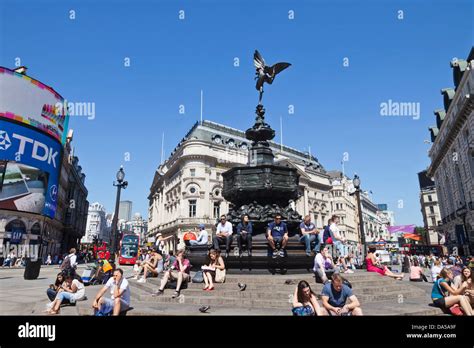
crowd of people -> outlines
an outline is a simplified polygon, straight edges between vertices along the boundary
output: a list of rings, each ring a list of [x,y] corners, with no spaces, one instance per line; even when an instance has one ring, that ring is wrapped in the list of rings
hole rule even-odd
[[[208,252],[205,262],[191,279],[191,264],[186,249],[165,252],[164,242],[171,237],[164,238],[161,234],[157,235],[155,245],[140,249],[138,260],[134,267],[133,278],[140,283],[146,283],[148,278],[161,276],[158,287],[154,292],[154,296],[163,296],[166,289],[174,290],[171,297],[177,298],[190,281],[203,283],[202,291],[214,291],[217,284],[225,282],[226,272],[226,259],[229,255],[232,242],[236,237],[240,256],[246,252],[248,256],[252,255],[253,226],[247,215],[243,216],[241,222],[237,225],[235,235],[233,225],[222,215],[217,225],[215,234],[209,247],[209,235],[204,225],[199,225],[198,230],[184,239],[187,246],[208,246]],[[313,270],[317,282],[324,283],[320,295],[315,294],[308,282],[301,280],[295,289],[292,304],[293,315],[325,315],[334,316],[359,315],[363,314],[359,300],[353,293],[351,284],[343,278],[343,274],[353,273],[360,263],[344,247],[346,240],[342,237],[338,227],[338,216],[332,216],[324,230],[318,230],[309,216],[305,216],[299,227],[301,233],[299,239],[308,257],[314,256]],[[474,300],[473,276],[474,258],[465,258],[453,255],[437,257],[433,255],[404,255],[398,263],[403,265],[401,273],[394,272],[388,265],[382,263],[375,247],[370,247],[365,259],[366,271],[401,280],[409,273],[409,280],[413,282],[433,282],[431,297],[434,305],[449,313],[460,315],[472,315]],[[61,262],[61,271],[54,282],[46,292],[49,299],[48,314],[58,314],[62,305],[72,304],[85,298],[84,284],[75,272],[79,259],[75,249],[71,249]],[[111,276],[102,280],[103,286],[94,299],[93,304],[95,315],[117,315],[130,308],[130,292],[128,280],[124,278],[122,269],[116,268],[105,260],[100,260],[98,264],[109,267],[106,272]],[[287,225],[282,219],[281,215],[276,214],[273,221],[268,224],[265,235],[269,245],[269,256],[273,258],[286,257],[286,248],[289,238]],[[245,284],[238,284],[241,289],[245,289]],[[220,247],[224,246],[223,256]],[[105,296],[110,290],[110,297]]]

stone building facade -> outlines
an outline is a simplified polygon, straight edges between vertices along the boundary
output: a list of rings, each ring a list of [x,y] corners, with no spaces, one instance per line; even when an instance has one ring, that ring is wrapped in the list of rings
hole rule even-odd
[[[427,232],[425,242],[429,245],[441,245],[445,242],[443,234],[438,233],[438,225],[442,223],[440,210],[438,202],[438,197],[435,184],[431,179],[426,176],[426,171],[418,173],[420,188],[420,200],[421,212],[423,217],[424,227]]]
[[[449,252],[472,253],[474,246],[474,112],[474,47],[466,60],[458,60],[452,61],[454,88],[448,88],[441,90],[443,96],[444,108],[435,111],[437,125],[430,128],[432,145],[429,154],[431,162],[426,174],[434,179],[438,198],[441,217],[441,224],[437,227],[445,234],[446,244]]]
[[[213,230],[219,216],[228,212],[229,205],[222,195],[223,184],[222,173],[235,166],[247,164],[249,144],[243,131],[205,120],[203,123],[196,123],[174,150],[169,158],[156,170],[148,198],[149,202],[148,236],[153,236],[160,231],[164,236],[175,235],[180,238],[185,231],[196,228],[202,222],[208,230]],[[275,157],[275,163],[296,168],[300,176],[299,183],[299,199],[294,203],[297,211],[302,215],[310,214],[318,228],[323,228],[331,214],[331,185],[329,176],[315,157],[308,154],[274,142],[269,142]],[[176,248],[175,242],[172,238],[166,246],[171,249]]]
[[[81,240],[81,244],[87,244],[92,243],[95,241],[102,241],[110,244],[110,230],[107,226],[106,215],[106,211],[103,205],[98,202],[90,204],[89,206],[87,219],[85,233]]]

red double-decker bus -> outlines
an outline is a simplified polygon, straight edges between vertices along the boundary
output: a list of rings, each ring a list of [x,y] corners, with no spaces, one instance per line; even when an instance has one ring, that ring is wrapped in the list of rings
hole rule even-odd
[[[138,259],[139,253],[139,236],[134,234],[124,234],[121,241],[120,247],[119,264],[122,265],[134,265]]]

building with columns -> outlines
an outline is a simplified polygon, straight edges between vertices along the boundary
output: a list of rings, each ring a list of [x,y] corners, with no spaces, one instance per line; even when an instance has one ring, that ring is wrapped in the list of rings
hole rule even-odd
[[[329,171],[328,174],[331,179],[331,188],[330,192],[331,198],[331,211],[340,217],[339,228],[342,234],[347,240],[347,251],[357,255],[360,251],[359,247],[360,243],[360,237],[359,233],[357,200],[355,195],[350,194],[354,189],[352,180],[339,171]]]
[[[196,228],[202,222],[208,230],[213,230],[219,216],[228,212],[228,202],[222,197],[223,181],[221,174],[234,166],[247,164],[249,144],[243,131],[208,121],[196,123],[173,151],[168,159],[157,168],[150,190],[149,201],[148,236],[153,236],[160,232],[165,236],[175,235],[179,238],[188,230]],[[295,203],[296,210],[302,215],[310,214],[318,228],[323,228],[331,214],[331,185],[329,175],[314,156],[274,142],[269,142],[275,157],[275,163],[296,168],[300,176],[299,183],[299,191],[300,197]],[[175,242],[172,238],[168,243],[168,249],[176,248]]]
[[[380,239],[389,240],[391,237],[388,232],[386,227],[388,222],[385,218],[380,212],[378,205],[373,202],[368,192],[364,190],[360,195],[364,228],[366,243],[371,243],[379,241]]]
[[[426,237],[428,238],[425,242],[429,245],[439,245],[444,244],[444,235],[439,233],[438,232],[438,225],[442,223],[438,201],[438,197],[434,181],[426,176],[426,170],[419,173],[418,174],[420,189],[420,200],[421,212],[423,217],[424,227],[427,232]]]
[[[213,231],[220,215],[228,212],[229,205],[222,195],[223,184],[222,173],[235,166],[247,164],[249,143],[243,131],[209,121],[195,124],[173,151],[168,159],[157,168],[150,188],[147,237],[155,236],[159,231],[165,237],[171,235],[181,238],[186,231],[194,229],[202,222],[209,231]],[[351,180],[337,171],[326,171],[316,158],[307,153],[270,141],[270,146],[275,156],[275,164],[296,168],[299,175],[299,197],[294,204],[297,212],[303,216],[309,214],[318,229],[322,229],[333,214],[340,216],[340,227],[342,235],[348,240],[347,251],[358,255],[360,250],[358,210],[355,196],[349,194],[354,188]],[[366,224],[367,241],[389,237],[386,231],[386,224],[380,216],[378,207],[366,196],[362,195],[364,204],[364,220]],[[177,247],[175,239],[169,239],[166,248],[173,249]]]
[[[468,254],[474,252],[474,97],[474,48],[472,48],[466,60],[461,59],[453,60],[451,64],[453,75],[454,88],[446,88],[441,90],[444,108],[435,110],[436,120],[436,125],[430,128],[432,146],[429,152],[431,162],[427,170],[427,175],[434,180],[440,209],[441,221],[438,228],[445,236],[446,246],[449,252],[457,252],[461,254]]]
[[[110,243],[110,229],[107,228],[106,211],[103,205],[98,202],[94,202],[89,206],[85,234],[81,241],[82,244],[89,243],[93,243],[95,240]]]

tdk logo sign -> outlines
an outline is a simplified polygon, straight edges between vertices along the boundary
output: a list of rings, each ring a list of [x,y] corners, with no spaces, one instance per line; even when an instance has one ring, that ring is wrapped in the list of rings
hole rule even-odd
[[[11,146],[11,142],[7,132],[2,130],[0,130],[0,149],[2,150],[6,150]]]
[[[17,154],[21,156],[27,151],[31,151],[31,158],[39,161],[46,162],[56,168],[56,159],[59,153],[52,148],[41,142],[19,134],[14,133],[10,136],[14,139],[18,139],[19,143]],[[9,136],[7,132],[0,130],[0,150],[7,150],[12,144]]]

